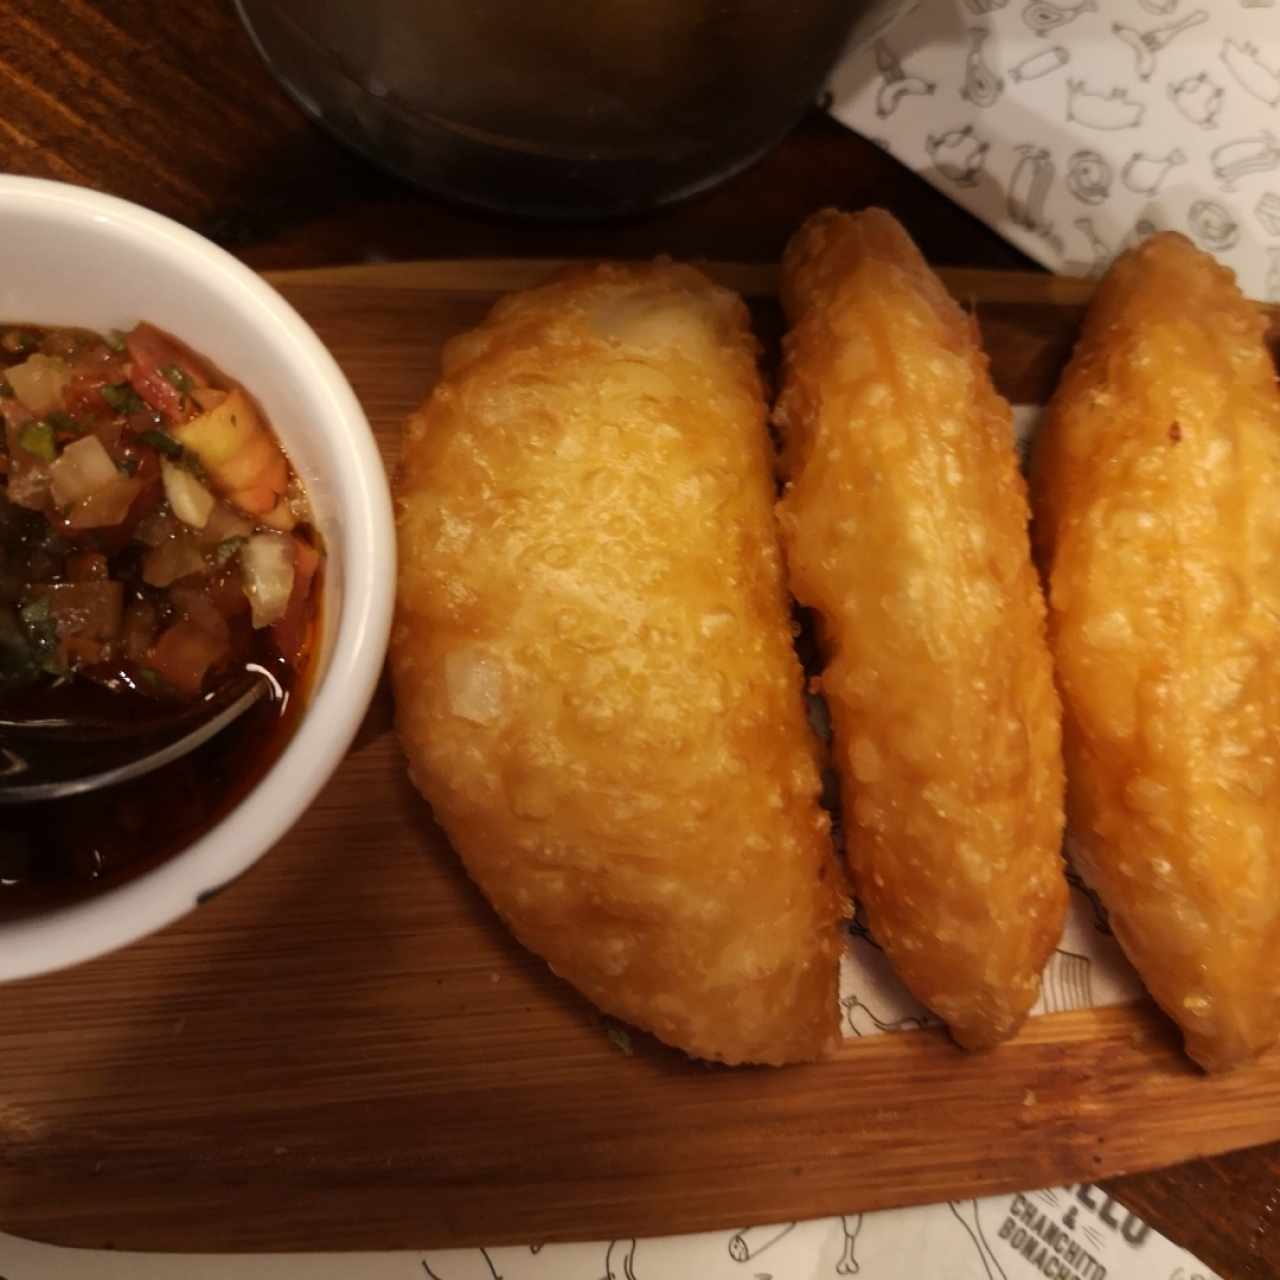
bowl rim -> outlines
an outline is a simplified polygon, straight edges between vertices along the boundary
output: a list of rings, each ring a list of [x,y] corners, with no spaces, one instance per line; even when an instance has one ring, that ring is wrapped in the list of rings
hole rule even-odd
[[[328,664],[289,742],[255,787],[224,818],[195,841],[154,868],[99,895],[0,923],[0,982],[51,972],[97,957],[162,928],[210,898],[261,858],[310,806],[341,761],[356,734],[380,677],[390,628],[394,597],[395,533],[387,477],[367,417],[331,353],[299,313],[261,276],[201,235],[160,214],[115,196],[47,179],[0,175],[0,217],[17,207],[57,222],[99,226],[109,235],[129,237],[156,260],[180,261],[239,308],[260,313],[254,327],[263,329],[296,378],[316,381],[324,407],[323,419],[341,463],[335,486],[342,491],[343,600]]]

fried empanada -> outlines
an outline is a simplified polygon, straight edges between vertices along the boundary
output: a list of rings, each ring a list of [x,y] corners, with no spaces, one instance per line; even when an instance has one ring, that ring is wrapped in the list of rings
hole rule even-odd
[[[1031,560],[1025,488],[1017,466],[1009,406],[993,389],[973,324],[934,276],[898,222],[881,210],[853,215],[827,211],[811,218],[789,244],[783,263],[783,301],[791,327],[784,344],[784,382],[776,411],[787,483],[779,513],[792,591],[816,612],[852,877],[874,935],[913,994],[941,1016],[962,1046],[984,1048],[1013,1035],[1037,996],[1041,969],[1060,936],[1067,896],[1061,857],[1063,775],[1059,710],[1045,638],[1043,599]]]
[[[600,1007],[701,1058],[779,1064],[817,1056],[838,1039],[837,967],[845,893],[820,796],[816,745],[808,727],[772,508],[774,493],[764,405],[745,305],[692,268],[663,263],[578,269],[498,303],[482,326],[448,344],[441,383],[407,428],[398,487],[399,589],[391,657],[399,730],[413,777],[474,878],[516,936]]]
[[[1070,828],[1082,870],[1108,907],[1115,933],[1155,998],[1181,1027],[1189,1054],[1208,1070],[1228,1067],[1258,1053],[1280,1035],[1280,397],[1259,311],[1236,289],[1231,273],[1179,235],[1162,232],[1119,258],[1098,288],[1080,339],[1038,434],[1033,461],[1036,537],[1050,588],[1050,635],[1064,706]]]

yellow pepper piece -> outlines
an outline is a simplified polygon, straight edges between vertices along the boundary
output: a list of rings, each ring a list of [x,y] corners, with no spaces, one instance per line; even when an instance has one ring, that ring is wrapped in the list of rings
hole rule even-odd
[[[196,456],[216,489],[232,503],[248,514],[261,515],[271,510],[288,485],[288,466],[284,455],[253,404],[241,389],[235,387],[218,403],[187,423],[174,427],[171,434]]]

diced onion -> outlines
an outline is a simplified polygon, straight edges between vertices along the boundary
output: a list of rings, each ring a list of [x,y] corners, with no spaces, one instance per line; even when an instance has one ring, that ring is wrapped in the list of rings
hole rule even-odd
[[[290,481],[286,494],[286,499],[296,521],[300,523],[314,523],[309,498],[300,480],[295,476]]]
[[[36,353],[22,363],[7,370],[6,377],[17,399],[34,414],[42,415],[61,409],[63,402],[63,394],[71,376],[70,367],[61,359]]]
[[[51,489],[54,500],[60,507],[70,505],[119,480],[121,475],[102,443],[97,436],[87,435],[68,445],[50,467]]]
[[[295,570],[293,542],[290,538],[272,533],[260,533],[249,538],[241,549],[240,557],[245,593],[250,602],[252,627],[259,628],[271,625],[284,615],[292,592]]]
[[[449,709],[455,716],[480,725],[490,725],[501,717],[504,705],[504,669],[493,657],[473,649],[450,651],[445,658],[444,673]]]
[[[215,504],[214,496],[192,473],[162,457],[160,464],[162,479],[166,496],[175,515],[186,524],[195,529],[203,529],[208,521]]]
[[[144,486],[140,480],[118,474],[114,480],[75,503],[67,514],[67,525],[73,529],[106,528],[121,524],[127,517],[133,502]]]

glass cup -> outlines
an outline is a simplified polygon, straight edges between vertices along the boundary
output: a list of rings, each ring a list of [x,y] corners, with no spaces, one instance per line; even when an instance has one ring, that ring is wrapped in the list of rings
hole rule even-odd
[[[899,0],[462,0],[237,0],[239,12],[270,68],[299,102],[342,140],[426,189],[493,210],[563,218],[627,214],[691,194],[742,169],[781,138],[815,100],[847,40],[903,6]]]

